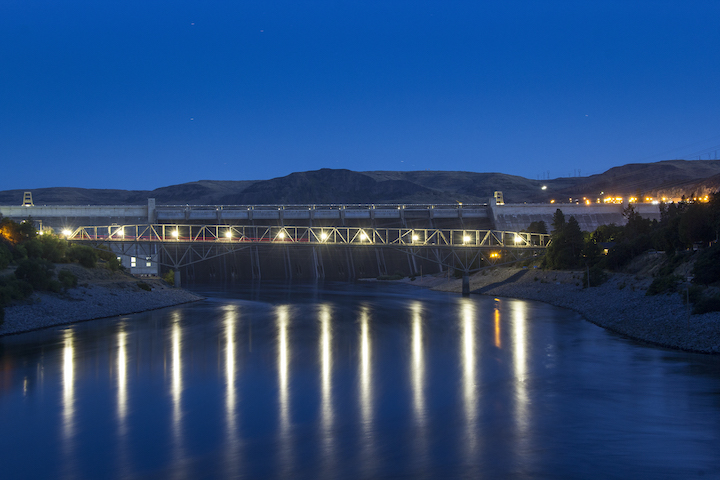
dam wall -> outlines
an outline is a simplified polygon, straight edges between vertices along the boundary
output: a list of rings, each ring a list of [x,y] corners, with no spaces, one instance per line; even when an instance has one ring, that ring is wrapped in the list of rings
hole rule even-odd
[[[534,221],[544,221],[547,227],[551,229],[554,215],[557,209],[561,209],[567,221],[572,215],[578,222],[582,231],[593,231],[601,225],[607,225],[611,224],[624,225],[627,221],[623,214],[623,210],[627,208],[627,204],[583,204],[579,203],[557,204],[494,204],[493,198],[489,207],[491,210],[496,230],[519,231],[525,229]],[[635,203],[632,207],[644,218],[660,220],[660,214],[659,205],[647,203]]]
[[[383,275],[401,274],[405,276],[436,273],[442,272],[443,268],[436,263],[414,257],[408,253],[388,248],[331,246],[326,247],[302,248],[274,245],[249,247],[225,256],[213,258],[196,264],[180,267],[180,273],[183,284],[222,282],[275,280],[310,281],[320,278],[333,281],[350,281],[360,278],[373,278]],[[161,268],[161,275],[168,268]]]
[[[583,231],[592,231],[604,224],[624,225],[626,221],[622,214],[627,204],[499,204],[491,197],[489,204],[453,205],[408,204],[402,205],[381,204],[353,205],[254,205],[250,206],[172,205],[156,205],[155,199],[148,199],[147,205],[128,205],[106,206],[91,205],[77,206],[52,205],[32,206],[0,206],[0,215],[19,221],[31,218],[42,228],[50,227],[57,231],[95,225],[129,225],[155,223],[175,224],[276,225],[319,226],[352,226],[385,228],[423,228],[490,229],[513,231],[525,230],[533,221],[544,221],[549,228],[556,210],[561,209],[567,218],[574,216]],[[643,218],[660,219],[659,205],[638,203],[632,205]]]

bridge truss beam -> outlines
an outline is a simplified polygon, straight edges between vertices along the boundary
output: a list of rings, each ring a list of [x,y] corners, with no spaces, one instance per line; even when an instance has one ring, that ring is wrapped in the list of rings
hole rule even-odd
[[[380,228],[341,227],[271,226],[161,224],[121,225],[79,227],[68,236],[68,240],[95,245],[113,245],[114,251],[124,254],[130,250],[150,253],[154,248],[164,254],[158,264],[175,269],[249,248],[264,245],[296,247],[341,246],[357,248],[388,248],[398,250],[418,258],[449,268],[458,269],[467,274],[485,267],[513,262],[543,250],[550,244],[550,236],[546,234],[489,230]]]

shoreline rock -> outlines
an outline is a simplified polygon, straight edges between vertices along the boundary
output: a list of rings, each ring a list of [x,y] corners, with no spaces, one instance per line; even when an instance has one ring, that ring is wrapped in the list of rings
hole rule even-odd
[[[79,278],[79,286],[60,294],[55,294],[42,292],[34,294],[25,302],[5,308],[5,321],[0,327],[0,336],[16,334],[62,325],[132,314],[202,300],[202,297],[181,289],[172,288],[160,279],[138,279],[126,274],[98,269],[87,270],[75,265],[61,265],[56,270],[68,269]],[[150,287],[150,291],[140,288],[139,281]]]
[[[580,314],[588,321],[608,330],[635,340],[663,347],[699,353],[720,354],[720,311],[699,315],[689,315],[689,311],[680,294],[646,296],[645,293],[652,279],[644,276],[615,273],[603,285],[586,289],[582,288],[583,271],[550,271],[512,267],[504,267],[478,273],[471,277],[471,293],[539,301],[575,311]],[[462,292],[461,280],[435,276],[403,281],[406,283],[441,291]]]

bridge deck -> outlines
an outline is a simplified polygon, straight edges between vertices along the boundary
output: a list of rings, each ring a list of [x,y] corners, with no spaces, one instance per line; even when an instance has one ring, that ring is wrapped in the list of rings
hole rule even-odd
[[[550,236],[545,234],[534,234],[523,232],[488,230],[434,229],[335,227],[210,225],[168,224],[83,226],[65,234],[68,239],[78,241],[175,243],[269,244],[301,245],[406,246],[497,248],[544,248],[549,244]]]

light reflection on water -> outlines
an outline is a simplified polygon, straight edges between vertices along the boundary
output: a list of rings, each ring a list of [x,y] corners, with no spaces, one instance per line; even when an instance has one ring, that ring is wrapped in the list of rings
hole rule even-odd
[[[186,478],[187,472],[184,466],[187,456],[184,445],[182,399],[183,391],[182,362],[182,356],[181,352],[182,344],[182,335],[181,318],[179,313],[174,313],[170,330],[171,334],[171,353],[172,357],[171,372],[171,386],[170,391],[172,399],[172,447],[174,463],[173,473],[172,478]]]
[[[71,328],[64,332],[64,343],[62,351],[63,356],[62,365],[62,438],[60,443],[62,446],[63,470],[63,476],[67,478],[76,475],[76,445],[75,432],[76,434],[75,415],[76,411],[75,404],[75,361],[74,332]]]
[[[4,432],[19,432],[20,440],[1,433],[0,458],[11,478],[136,478],[255,478],[496,477],[607,477],[696,473],[720,476],[720,460],[714,447],[720,439],[720,403],[712,400],[720,388],[720,359],[655,349],[618,339],[566,312],[543,305],[506,299],[466,298],[415,290],[408,293],[344,287],[337,290],[304,292],[246,296],[242,294],[151,313],[0,339],[0,365],[13,365],[12,376],[0,383],[0,411]],[[673,405],[672,416],[656,414],[654,405]],[[29,454],[42,447],[46,462],[31,461]],[[653,370],[637,389],[637,371]],[[702,365],[703,376],[688,373],[687,365]],[[56,385],[58,396],[46,394],[41,384]],[[54,430],[60,442],[42,442]],[[37,419],[56,418],[57,424]],[[613,463],[598,460],[611,455]]]
[[[474,303],[469,299],[463,299],[460,304],[461,337],[462,343],[460,350],[462,354],[461,361],[463,377],[463,401],[465,420],[465,456],[467,462],[472,463],[477,453],[478,443],[478,393],[477,388],[478,380],[476,372],[477,359],[476,344],[476,312]]]
[[[413,407],[414,419],[416,427],[414,438],[414,451],[413,455],[417,463],[421,468],[425,467],[427,456],[427,424],[425,400],[425,370],[424,357],[422,304],[416,301],[410,303],[412,334],[411,332],[412,352],[412,366],[411,371],[412,377]]]
[[[235,306],[229,306],[225,309],[225,317],[223,321],[225,344],[225,419],[226,439],[225,452],[226,475],[231,476],[240,470],[241,456],[238,418],[237,409],[236,372],[236,351],[237,347],[236,334],[236,329],[238,325],[238,314]]]
[[[290,350],[288,335],[289,311],[286,305],[276,306],[277,330],[277,349],[278,355],[277,366],[278,370],[279,410],[280,417],[279,442],[279,460],[281,477],[289,478],[293,467],[292,462],[294,461],[293,442],[290,419],[290,395],[288,382]]]

